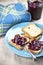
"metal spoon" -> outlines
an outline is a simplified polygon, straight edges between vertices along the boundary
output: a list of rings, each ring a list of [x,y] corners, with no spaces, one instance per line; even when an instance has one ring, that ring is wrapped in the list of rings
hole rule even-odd
[[[30,50],[27,51],[27,48],[26,48],[27,46],[24,47],[25,52],[26,51],[29,52],[35,62],[37,58],[36,57]],[[28,45],[28,44],[27,44]]]
[[[31,55],[34,61],[38,60],[37,59],[36,57],[33,53],[32,54],[30,50],[29,52]]]

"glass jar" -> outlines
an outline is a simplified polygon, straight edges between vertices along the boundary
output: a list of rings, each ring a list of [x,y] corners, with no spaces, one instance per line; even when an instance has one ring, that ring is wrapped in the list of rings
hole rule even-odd
[[[28,10],[31,14],[32,18],[32,20],[37,20],[41,18],[42,8],[42,6],[40,6],[41,2],[41,1],[36,0],[34,1],[30,1],[32,0],[28,1]]]

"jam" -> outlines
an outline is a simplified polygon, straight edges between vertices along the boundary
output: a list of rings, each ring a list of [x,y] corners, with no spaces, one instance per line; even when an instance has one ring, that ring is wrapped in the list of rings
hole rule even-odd
[[[32,40],[30,44],[29,42],[28,49],[30,49],[36,51],[41,49],[41,42],[37,40]]]
[[[26,38],[21,36],[18,34],[16,35],[15,36],[13,40],[12,38],[12,42],[16,44],[17,45],[19,45],[24,46],[26,43],[27,39]]]
[[[32,20],[37,20],[41,18],[42,8],[42,7],[38,5],[42,2],[38,1],[33,1],[35,2],[28,2],[28,10],[31,14],[32,18]]]

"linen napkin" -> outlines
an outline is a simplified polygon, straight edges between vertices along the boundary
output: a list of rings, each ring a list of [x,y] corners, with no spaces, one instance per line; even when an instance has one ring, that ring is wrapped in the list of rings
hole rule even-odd
[[[30,22],[31,18],[31,16],[30,12],[28,12],[25,6],[21,3],[17,3],[15,4],[10,4],[3,8],[2,17],[0,25],[1,25],[0,28],[0,30],[3,32],[0,32],[0,36],[3,35],[5,35],[9,28],[18,23],[26,22]]]

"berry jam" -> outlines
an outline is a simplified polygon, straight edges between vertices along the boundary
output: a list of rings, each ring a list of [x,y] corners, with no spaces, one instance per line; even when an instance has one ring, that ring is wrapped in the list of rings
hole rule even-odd
[[[30,49],[36,51],[41,49],[41,45],[38,40],[33,40],[33,42],[32,40],[30,44],[29,42],[28,49]]]
[[[32,20],[37,20],[41,18],[42,8],[42,7],[38,5],[42,2],[38,1],[33,1],[35,2],[28,2],[28,10],[31,14],[32,18]]]
[[[16,34],[13,40],[12,38],[13,43],[17,43],[15,44],[18,45],[24,46],[26,43],[27,39],[25,37],[21,37],[18,33],[17,36]]]

